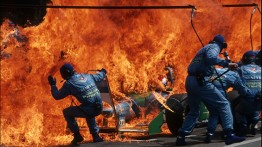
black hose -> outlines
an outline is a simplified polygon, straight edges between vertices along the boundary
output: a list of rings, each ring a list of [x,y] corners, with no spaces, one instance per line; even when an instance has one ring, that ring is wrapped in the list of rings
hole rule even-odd
[[[191,19],[191,23],[192,27],[200,42],[203,48],[204,46],[204,45],[199,36],[193,24],[192,18],[193,20],[194,12],[195,8],[192,8]],[[224,91],[226,93],[226,89],[225,88],[221,80],[219,80],[220,83],[222,88]],[[224,73],[220,75],[218,73],[215,67],[214,68],[214,69],[216,73],[218,76],[218,78],[225,74],[226,73]],[[226,94],[225,94],[225,97],[228,99]]]
[[[250,33],[251,47],[252,52],[253,50],[253,46],[252,33],[252,18],[253,14],[252,12],[250,19]]]
[[[258,4],[254,3],[252,4],[233,4],[221,5],[224,7],[247,7],[254,6],[254,8],[251,14],[250,21],[250,33],[251,47],[252,51],[253,50],[253,46],[252,31],[252,18],[254,13],[257,8],[258,10],[261,15],[261,12],[258,6]]]
[[[262,14],[260,9],[259,8],[258,6],[257,8],[260,14]]]
[[[191,25],[200,42],[203,47],[204,47],[204,45],[199,36],[194,26],[193,21],[194,14],[195,8],[192,8],[191,17]]]
[[[253,50],[253,45],[252,32],[252,18],[254,13],[257,8],[258,10],[261,15],[261,12],[258,6],[256,5],[253,10],[251,14],[250,21],[250,34],[251,46],[252,52],[254,49]]]
[[[252,52],[253,50],[253,46],[252,33],[252,18],[254,13],[257,8],[257,6],[255,6],[251,14],[250,21],[250,33],[251,47]]]

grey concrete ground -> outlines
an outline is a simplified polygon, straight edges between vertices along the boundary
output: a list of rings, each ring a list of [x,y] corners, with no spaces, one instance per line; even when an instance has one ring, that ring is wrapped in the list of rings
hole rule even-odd
[[[106,147],[104,146],[113,147],[172,147],[176,146],[175,144],[176,138],[170,134],[160,134],[152,136],[134,137],[129,140],[121,142],[111,142],[109,141],[97,143],[84,143],[78,146],[81,147]],[[240,143],[231,144],[226,146],[223,140],[222,139],[222,133],[221,128],[222,127],[218,126],[216,135],[215,136],[212,142],[212,143],[207,144],[203,142],[203,141],[205,137],[206,128],[205,127],[199,128],[195,128],[192,134],[186,138],[186,140],[188,144],[187,146],[196,147],[224,147],[222,146],[231,147],[261,147],[261,130],[257,132],[257,135],[253,136],[247,136],[246,140]],[[261,128],[261,122],[260,122],[258,127]],[[62,147],[70,147],[68,146],[59,146]]]

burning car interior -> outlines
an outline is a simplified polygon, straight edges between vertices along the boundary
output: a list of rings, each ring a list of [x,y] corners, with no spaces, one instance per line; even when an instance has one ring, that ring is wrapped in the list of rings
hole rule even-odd
[[[55,101],[52,97],[47,79],[50,74],[57,78],[57,86],[61,87],[65,82],[59,73],[59,69],[63,63],[70,62],[75,68],[76,72],[94,74],[104,67],[107,71],[106,78],[96,84],[101,94],[103,102],[103,112],[95,118],[99,127],[101,136],[107,141],[124,141],[139,136],[148,136],[162,133],[176,135],[183,122],[184,118],[188,111],[185,81],[187,74],[187,67],[197,50],[210,41],[215,34],[225,34],[228,43],[227,56],[220,55],[223,59],[230,55],[230,60],[238,62],[247,50],[261,50],[261,12],[259,8],[261,1],[257,0],[252,0],[247,4],[243,4],[238,0],[213,0],[207,1],[193,0],[183,1],[167,0],[145,1],[135,0],[131,1],[125,0],[116,1],[112,0],[101,1],[97,0],[84,1],[40,0],[36,1],[30,0],[23,2],[16,0],[11,0],[7,2],[0,1],[1,22],[1,30],[0,34],[1,42],[1,118],[0,146],[55,146],[68,144],[72,137],[64,119],[62,110],[70,105],[77,106],[78,102],[74,97],[70,96],[63,100]],[[85,118],[76,118],[81,132],[85,137],[85,142],[90,142],[91,138]],[[206,125],[208,117],[208,110],[202,104],[198,121],[198,126]],[[230,97],[237,97],[232,91],[227,91]]]

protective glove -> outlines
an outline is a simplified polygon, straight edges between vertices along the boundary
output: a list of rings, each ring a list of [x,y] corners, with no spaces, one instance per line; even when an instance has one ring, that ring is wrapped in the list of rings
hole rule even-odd
[[[100,72],[104,72],[106,74],[107,73],[106,69],[102,68],[100,71]]]
[[[55,85],[56,85],[56,78],[53,78],[50,74],[48,77],[48,81],[50,85],[50,86]]]
[[[229,69],[232,70],[236,70],[238,68],[238,64],[236,63],[229,63],[228,66]]]

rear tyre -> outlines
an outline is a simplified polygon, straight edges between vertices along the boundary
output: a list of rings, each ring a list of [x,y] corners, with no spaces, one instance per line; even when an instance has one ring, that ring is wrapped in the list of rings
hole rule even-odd
[[[178,134],[178,129],[182,126],[184,118],[184,114],[187,106],[187,95],[185,94],[176,94],[176,95],[169,96],[171,97],[167,100],[167,105],[175,112],[172,112],[166,109],[166,122],[169,129],[171,133],[175,136],[179,135]]]

